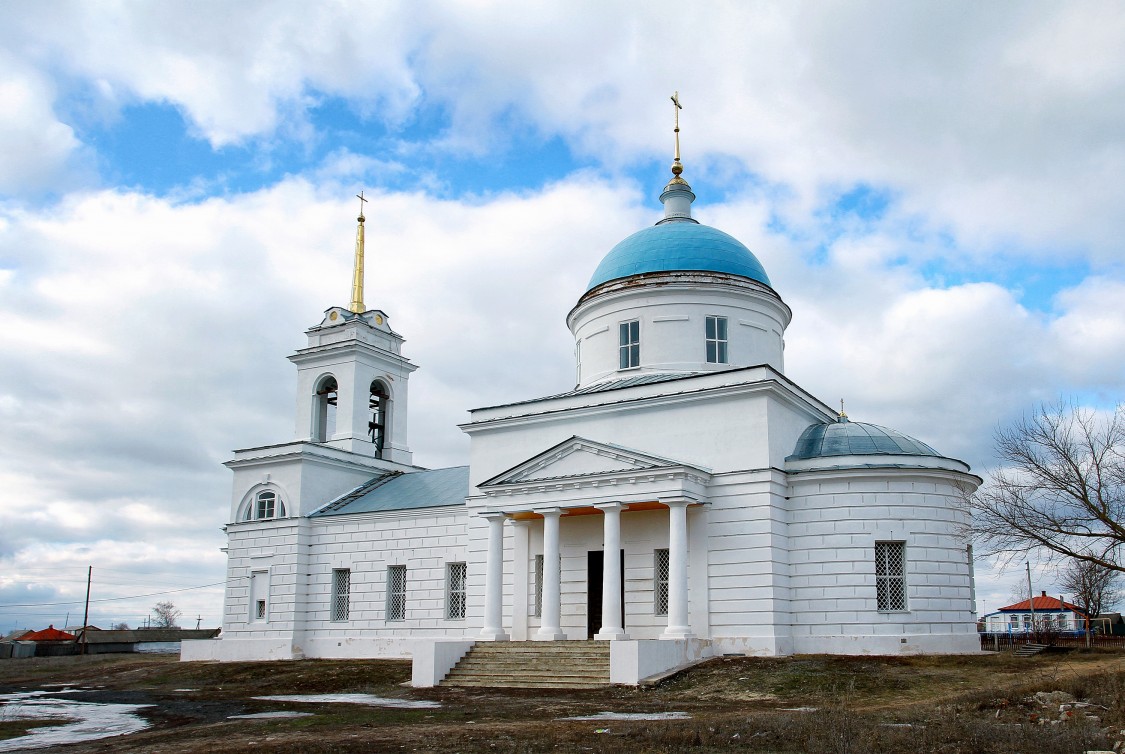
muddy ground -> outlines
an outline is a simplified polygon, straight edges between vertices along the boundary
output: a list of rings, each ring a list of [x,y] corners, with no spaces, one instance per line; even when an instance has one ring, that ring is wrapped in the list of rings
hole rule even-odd
[[[711,752],[735,750],[761,752],[935,752],[997,754],[1107,750],[1125,739],[1125,654],[1079,651],[1018,659],[1006,654],[965,657],[867,658],[804,656],[785,658],[719,658],[649,689],[615,688],[593,691],[439,689],[415,690],[403,686],[411,674],[408,661],[313,661],[258,663],[178,663],[174,657],[126,655],[0,661],[0,693],[58,688],[61,683],[88,691],[56,695],[77,700],[155,705],[141,712],[153,726],[136,734],[51,748],[52,753],[161,752],[184,754],[218,752]],[[352,693],[441,702],[439,709],[404,709],[254,700],[254,695]],[[608,712],[685,712],[690,719],[651,721],[564,721],[559,718]],[[316,714],[295,719],[231,720],[230,715],[296,709]],[[0,723],[0,740],[23,734],[20,722]],[[1065,696],[1035,701],[1035,691],[1070,693],[1080,704],[1071,706]]]

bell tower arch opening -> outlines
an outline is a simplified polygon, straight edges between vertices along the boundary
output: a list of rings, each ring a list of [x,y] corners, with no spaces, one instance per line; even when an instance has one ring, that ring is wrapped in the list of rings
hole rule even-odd
[[[389,391],[384,383],[379,380],[373,380],[370,386],[369,395],[369,402],[370,418],[368,424],[368,433],[374,448],[374,454],[376,458],[382,458],[387,443],[389,426],[390,406],[391,401]]]
[[[326,442],[332,439],[336,432],[337,418],[338,392],[339,388],[336,378],[331,375],[326,375],[317,382],[313,404],[312,431],[311,435],[313,442]]]

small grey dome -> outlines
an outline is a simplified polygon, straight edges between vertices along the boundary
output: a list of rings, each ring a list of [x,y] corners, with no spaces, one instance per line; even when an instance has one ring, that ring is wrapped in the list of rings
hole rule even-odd
[[[857,455],[898,455],[943,457],[935,449],[920,441],[891,429],[868,423],[849,421],[845,418],[833,423],[821,423],[810,425],[799,438],[793,453],[785,460],[800,460],[827,457]]]

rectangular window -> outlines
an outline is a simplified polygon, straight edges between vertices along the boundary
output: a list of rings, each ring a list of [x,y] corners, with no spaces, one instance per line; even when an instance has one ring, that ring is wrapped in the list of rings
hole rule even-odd
[[[268,594],[269,590],[268,571],[253,571],[250,577],[250,610],[249,621],[254,622],[266,622],[268,618]]]
[[[387,580],[387,598],[386,621],[404,621],[406,616],[406,566],[396,565],[388,567]]]
[[[446,569],[447,583],[447,600],[446,615],[447,619],[458,620],[466,618],[466,592],[467,564],[463,562],[447,563]]]
[[[655,549],[654,554],[654,614],[660,616],[668,614],[669,585],[669,549]]]
[[[878,611],[905,611],[907,607],[905,575],[905,542],[876,542],[875,547],[877,603]]]
[[[534,567],[534,593],[533,616],[538,617],[542,617],[543,591],[544,569],[544,557],[541,553],[535,556]]]
[[[728,356],[727,317],[707,316],[705,324],[706,348],[706,362],[724,364],[728,363]]]
[[[639,351],[640,338],[639,333],[639,319],[627,322],[622,322],[619,327],[620,339],[620,353],[619,369],[635,368],[640,366]]]
[[[351,573],[350,569],[333,569],[332,574],[332,588],[331,621],[348,621],[350,614],[350,587]]]

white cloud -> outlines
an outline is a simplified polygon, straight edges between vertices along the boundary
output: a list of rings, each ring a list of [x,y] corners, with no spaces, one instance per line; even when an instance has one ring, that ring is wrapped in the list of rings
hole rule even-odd
[[[338,97],[375,120],[406,125],[422,106],[446,110],[452,125],[438,140],[444,148],[475,151],[502,146],[513,130],[562,135],[578,150],[612,166],[669,152],[667,94],[677,87],[684,96],[684,155],[692,177],[703,177],[711,156],[731,156],[766,179],[794,190],[793,223],[828,190],[866,182],[899,193],[904,211],[932,229],[963,238],[955,253],[974,253],[1014,242],[1039,253],[1113,258],[1125,227],[1116,199],[1125,187],[1125,63],[1125,14],[1115,2],[980,5],[853,3],[726,4],[686,8],[675,4],[575,3],[541,6],[502,2],[422,6],[402,4],[333,5],[217,4],[207,13],[178,4],[52,4],[8,9],[8,45],[45,71],[62,67],[114,101],[173,102],[214,146],[280,132],[309,139],[305,111],[326,97]]]
[[[0,194],[30,193],[51,185],[60,179],[79,143],[71,128],[59,120],[53,110],[54,94],[49,80],[35,71],[19,64],[0,48],[0,110],[4,115],[0,120]]]

